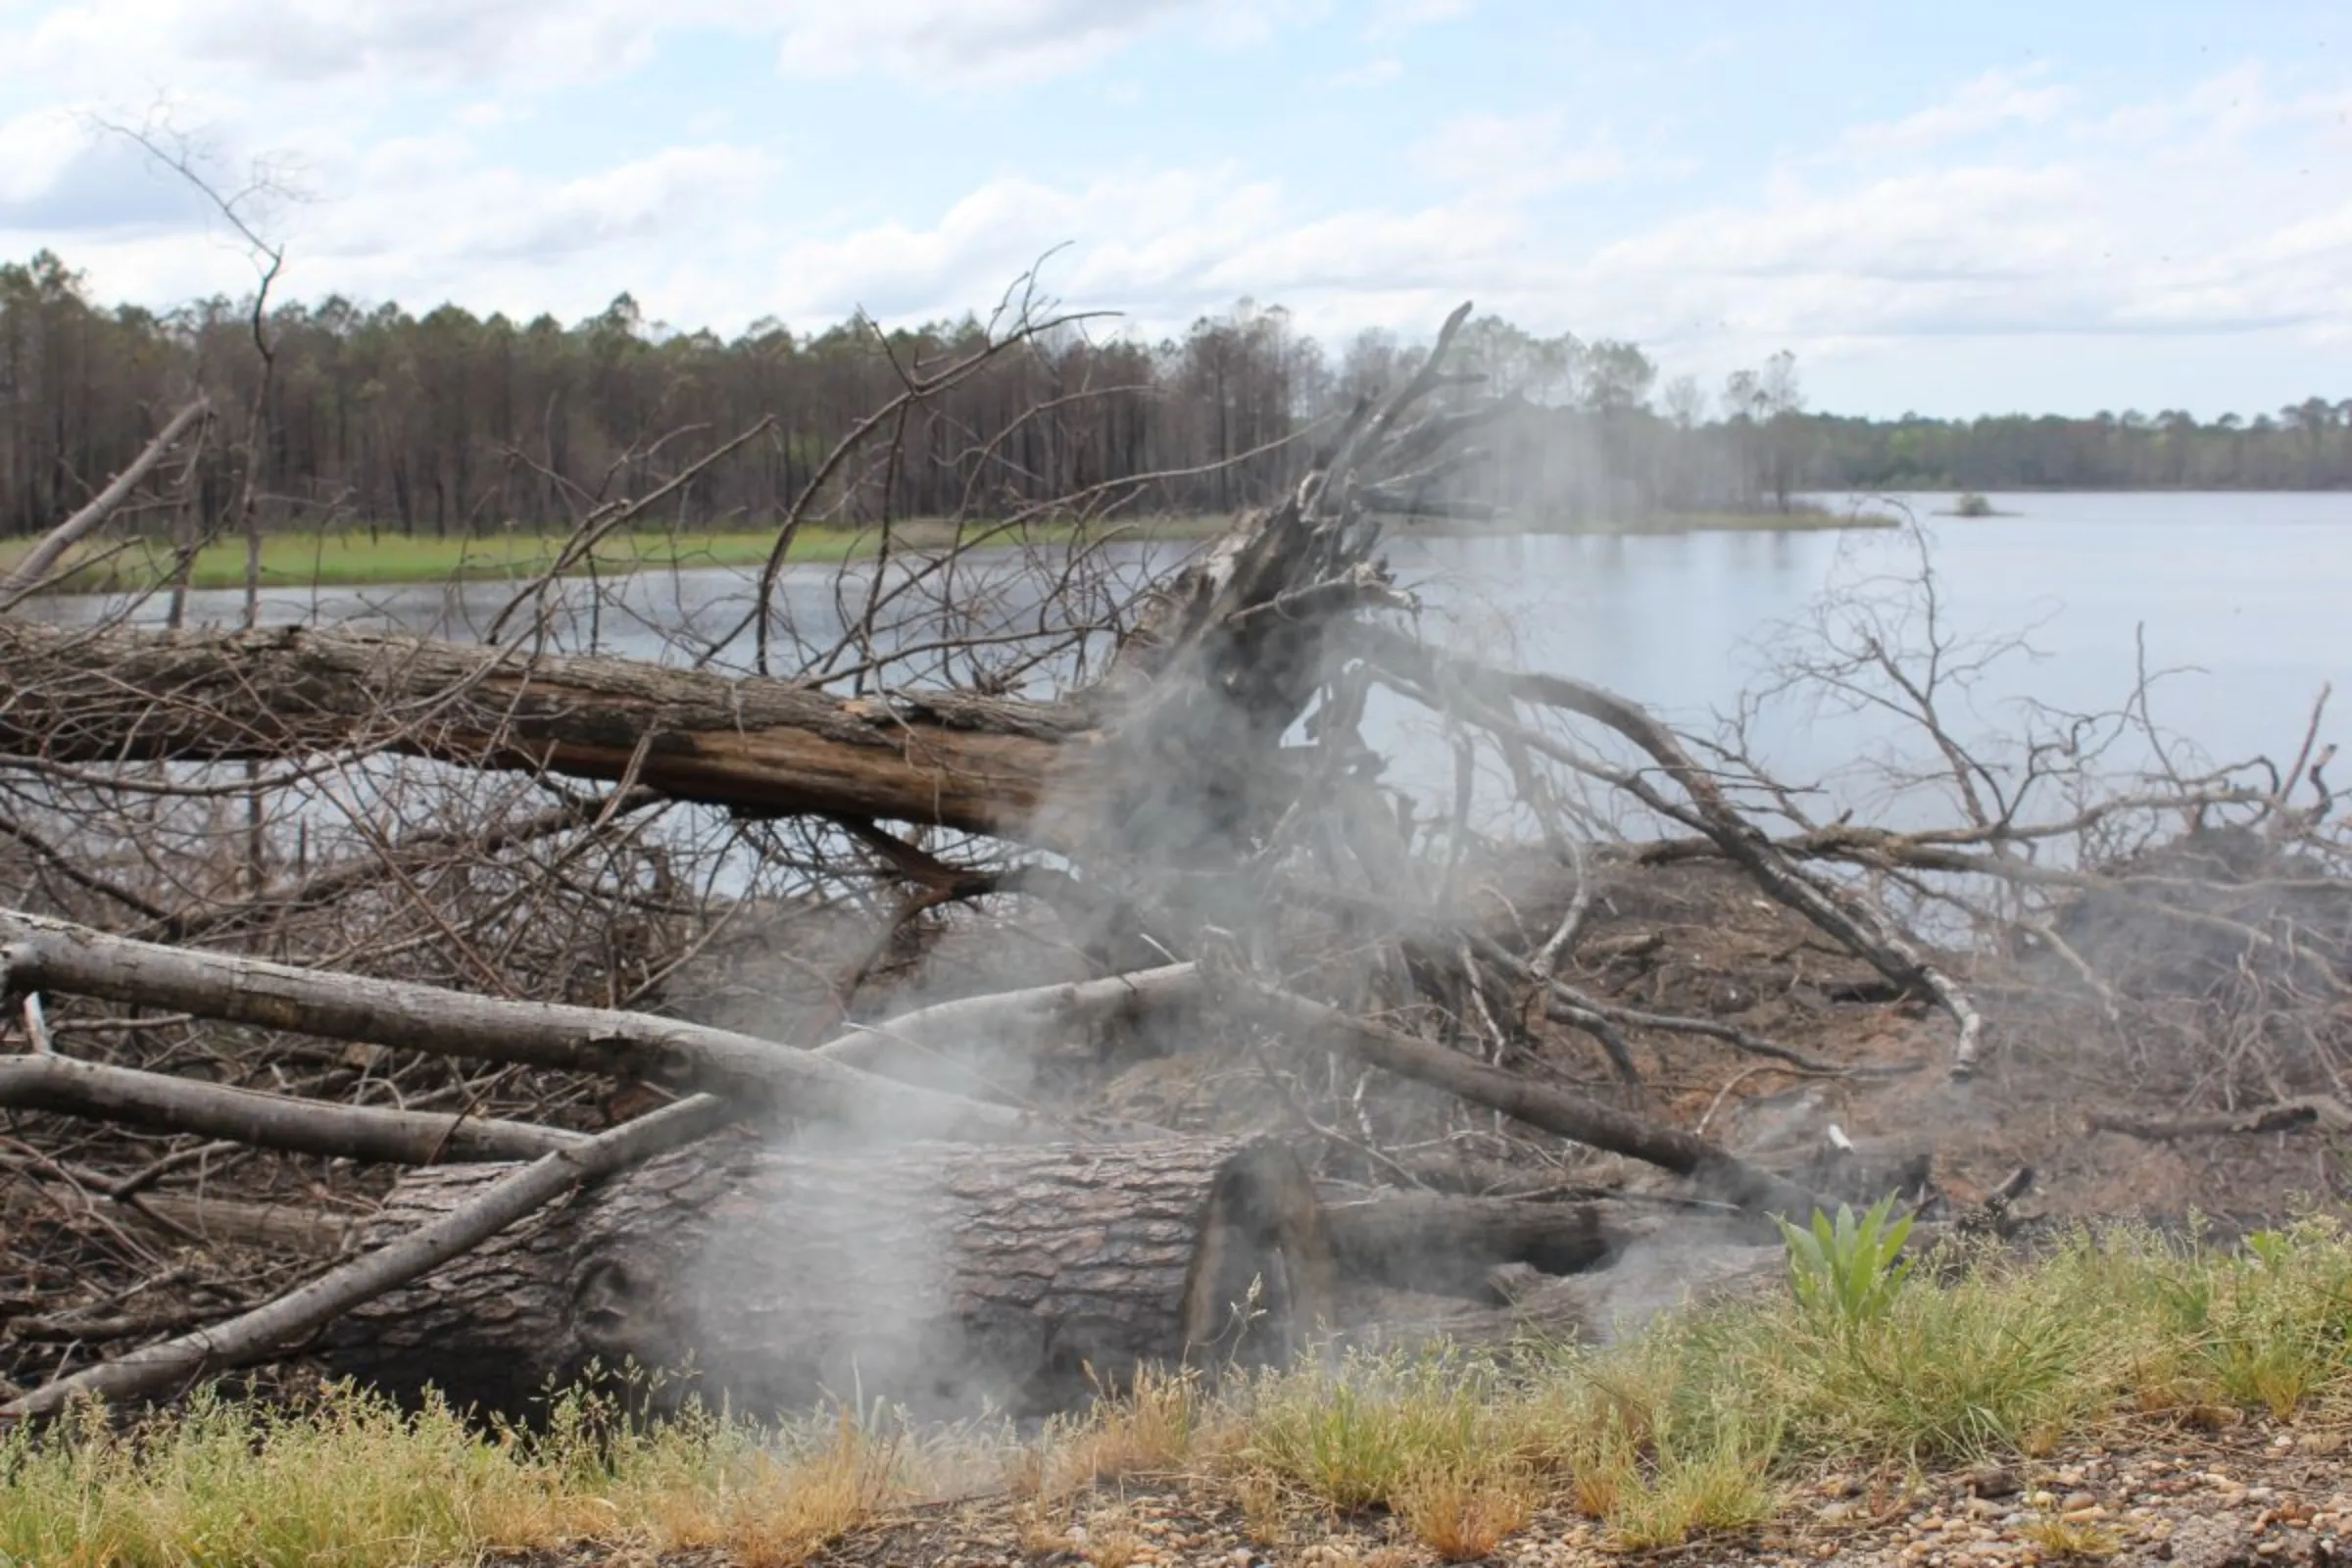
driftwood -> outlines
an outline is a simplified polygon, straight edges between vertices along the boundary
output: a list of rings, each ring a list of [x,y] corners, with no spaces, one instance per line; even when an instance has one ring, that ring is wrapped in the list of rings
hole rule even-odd
[[[1110,1148],[1062,1144],[1022,1149],[927,1144],[861,1155],[787,1152],[736,1138],[660,1158],[450,1264],[427,1283],[369,1301],[333,1329],[322,1349],[329,1368],[404,1393],[430,1383],[463,1402],[521,1413],[549,1381],[625,1362],[670,1376],[669,1397],[691,1391],[757,1411],[804,1404],[829,1395],[954,1406],[983,1396],[1019,1410],[1067,1408],[1100,1380],[1114,1385],[1140,1363],[1279,1358],[1328,1311],[1331,1265],[1312,1184],[1279,1147],[1183,1139]],[[370,1233],[390,1238],[462,1209],[498,1177],[490,1166],[414,1172],[397,1187]]]

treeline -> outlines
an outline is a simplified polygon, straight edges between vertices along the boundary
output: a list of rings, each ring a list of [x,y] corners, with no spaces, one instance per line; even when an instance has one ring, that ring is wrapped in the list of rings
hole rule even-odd
[[[250,459],[269,519],[344,522],[433,534],[564,525],[593,497],[640,490],[765,418],[773,427],[706,470],[664,505],[661,519],[701,527],[772,520],[808,487],[845,437],[906,384],[982,349],[991,339],[976,318],[880,334],[858,322],[804,333],[764,320],[733,339],[649,324],[627,295],[579,323],[326,301],[274,304],[254,331],[249,303],[215,297],[164,314],[93,301],[81,276],[48,252],[0,269],[0,532],[47,527],[120,467],[199,388],[217,411],[193,490],[204,521],[224,516]],[[1809,414],[1788,355],[1708,390],[1687,376],[1668,381],[1636,344],[1536,336],[1490,317],[1465,330],[1467,359],[1529,406],[1489,437],[1485,469],[1464,481],[1543,523],[1684,511],[1786,508],[1805,489],[2067,486],[2320,487],[2352,484],[2352,402],[2315,398],[2278,414],[2198,423],[2183,415],[1878,421]],[[1297,477],[1320,420],[1411,371],[1418,352],[1387,333],[1366,332],[1331,351],[1294,329],[1286,312],[1246,302],[1158,344],[1065,327],[1022,341],[915,406],[837,468],[818,498],[837,516],[996,514],[1079,493],[1143,509],[1217,513],[1265,500]]]

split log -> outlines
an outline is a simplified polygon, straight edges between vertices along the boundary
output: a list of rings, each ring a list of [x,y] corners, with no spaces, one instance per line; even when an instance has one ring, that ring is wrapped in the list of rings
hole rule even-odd
[[[1024,1413],[1071,1407],[1145,1362],[1279,1360],[1328,1312],[1330,1262],[1312,1184],[1278,1145],[1185,1139],[1107,1148],[1065,1144],[1022,1149],[924,1144],[865,1155],[785,1152],[743,1138],[664,1156],[351,1314],[328,1336],[327,1366],[407,1396],[429,1383],[461,1402],[521,1414],[550,1382],[627,1363],[663,1375],[657,1396],[692,1394],[761,1413],[802,1407],[828,1396],[885,1397],[926,1410],[965,1408],[981,1397]],[[373,1226],[390,1235],[447,1213],[495,1177],[492,1167],[452,1167],[405,1175]]]

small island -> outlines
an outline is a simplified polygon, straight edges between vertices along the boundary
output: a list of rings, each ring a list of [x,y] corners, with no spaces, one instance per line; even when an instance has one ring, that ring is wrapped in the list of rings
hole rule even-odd
[[[1980,518],[2020,515],[2018,514],[1999,510],[1982,493],[1967,491],[1957,495],[1952,508],[1937,511],[1935,515]]]

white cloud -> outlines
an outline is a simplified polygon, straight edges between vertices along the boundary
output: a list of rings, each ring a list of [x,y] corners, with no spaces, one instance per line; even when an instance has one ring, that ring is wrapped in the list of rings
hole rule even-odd
[[[771,7],[781,27],[780,60],[787,71],[816,75],[850,75],[875,71],[918,81],[1029,79],[1064,74],[1103,58],[1178,15],[1214,13],[1223,7],[1199,0],[861,0],[855,4],[816,0],[811,3]]]
[[[1379,57],[1352,68],[1341,70],[1322,78],[1322,85],[1334,88],[1366,88],[1380,86],[1396,79],[1403,74],[1404,68],[1401,61],[1394,57]]]
[[[1365,30],[1367,36],[1378,39],[1390,38],[1418,28],[1466,17],[1474,10],[1475,0],[1379,0]]]
[[[385,93],[495,83],[522,91],[617,76],[644,63],[664,33],[704,26],[773,41],[781,70],[810,76],[891,75],[922,85],[1031,80],[1076,71],[1180,21],[1210,41],[1249,42],[1318,8],[1311,0],[675,0],[650,7],[641,0],[69,0],[16,29],[0,24],[0,54],[91,89],[199,68],[305,90],[366,88]]]
[[[606,0],[558,5],[551,0],[76,0],[50,9],[29,27],[0,45],[37,70],[92,90],[120,90],[122,82],[198,72],[217,81],[222,72],[258,81],[349,93],[355,81],[384,93],[494,80],[514,89],[612,74],[643,59],[657,28],[646,9]]]
[[[837,318],[858,304],[903,320],[979,307],[1054,245],[1046,283],[1080,304],[1123,308],[1154,333],[1247,296],[1291,307],[1301,327],[1335,339],[1366,324],[1423,333],[1465,294],[1536,329],[1638,338],[1674,365],[1706,371],[1791,345],[1806,357],[1974,339],[2028,343],[2097,332],[2156,342],[2273,331],[2302,342],[2352,342],[2352,91],[2317,78],[2237,67],[2171,96],[2118,108],[2050,74],[1989,72],[1899,120],[1818,136],[1814,147],[1760,174],[1739,150],[1716,150],[1704,181],[1669,189],[1652,176],[1685,150],[1614,105],[1607,124],[1581,108],[1432,113],[1403,157],[1363,184],[1319,179],[1314,159],[1366,157],[1347,126],[1322,149],[1287,144],[1229,160],[1179,151],[1123,165],[1102,91],[1067,92],[1071,128],[1053,164],[996,165],[968,153],[830,190],[763,144],[760,103],[691,99],[651,114],[625,154],[562,163],[564,103],[532,89],[625,69],[673,25],[724,26],[792,73],[868,72],[925,86],[1036,78],[1171,35],[1226,42],[1313,15],[1326,0],[682,0],[661,12],[633,0],[76,0],[30,16],[0,1],[0,58],[33,60],[59,101],[0,122],[0,256],[50,244],[91,272],[101,294],[162,304],[252,281],[233,246],[200,244],[194,205],[123,144],[92,140],[76,108],[163,62],[180,61],[206,84],[182,122],[218,124],[223,168],[241,167],[245,148],[298,144],[321,200],[290,211],[291,295],[347,294],[577,318],[628,287],[654,317],[727,329],[771,311],[799,324]],[[1294,75],[1307,85],[1394,79],[1407,54],[1337,71],[1362,52],[1355,8]],[[1335,121],[1487,101],[1415,73],[1409,92],[1313,102]],[[1441,20],[1458,8],[1411,1],[1376,14],[1398,25]],[[1247,147],[1250,122],[1204,97],[1198,109]],[[1160,116],[1173,100],[1153,91],[1140,118]],[[17,78],[0,115],[26,102]]]
[[[1488,197],[1509,199],[1529,197],[1574,185],[1588,185],[1614,179],[1625,171],[1625,159],[1604,131],[1571,142],[1566,113],[1550,110],[1516,116],[1475,112],[1447,122],[1413,147],[1410,158],[1423,172],[1458,187]]]
[[[2060,114],[2074,99],[2072,91],[2059,85],[2030,85],[2038,73],[2018,73],[1995,70],[1963,84],[1946,99],[1892,122],[1852,127],[1843,138],[1850,149],[1871,152],[1915,150],[2023,124],[2042,124]]]

